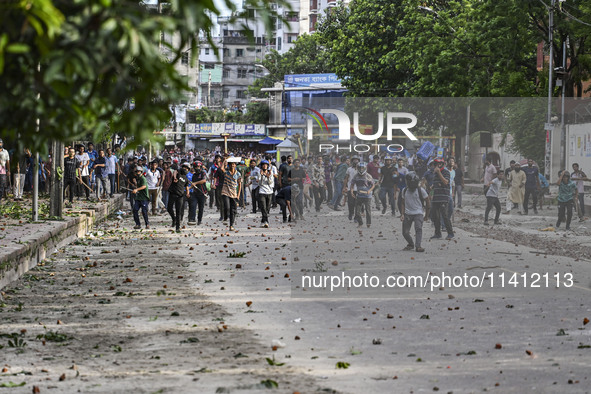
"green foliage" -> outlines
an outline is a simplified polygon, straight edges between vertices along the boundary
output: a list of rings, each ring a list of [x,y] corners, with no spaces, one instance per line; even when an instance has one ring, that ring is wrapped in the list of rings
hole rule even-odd
[[[282,55],[273,49],[262,61],[262,65],[269,73],[263,77],[259,78],[249,87],[248,94],[253,97],[267,97],[266,92],[261,92],[261,88],[268,88],[273,87],[275,82],[279,82],[284,81],[284,76],[288,74],[329,73],[333,72],[329,64],[329,51],[324,47],[320,41],[321,37],[318,33],[300,35],[291,49]]]
[[[36,151],[45,153],[51,140],[73,141],[92,133],[100,139],[106,135],[122,131],[139,144],[151,138],[153,131],[168,123],[171,117],[168,106],[177,103],[189,88],[186,81],[174,68],[187,48],[198,48],[199,32],[204,32],[207,40],[213,43],[210,33],[214,18],[219,12],[212,1],[193,0],[173,1],[167,4],[162,14],[140,2],[103,0],[90,0],[73,2],[41,0],[23,2],[5,2],[0,7],[0,132],[5,139],[15,141]],[[271,25],[272,10],[267,0],[247,0],[246,5],[257,5],[259,14]],[[131,97],[135,100],[135,110],[123,110]],[[231,10],[237,9],[232,0],[223,0],[224,5]]]
[[[544,172],[545,134],[544,125],[546,113],[543,103],[544,98],[536,99],[539,105],[533,105],[531,98],[527,99],[518,100],[505,108],[504,124],[499,125],[499,130],[503,132],[505,136],[510,133],[513,139],[508,147],[513,151],[518,152],[525,157],[534,159],[540,167],[540,171]]]

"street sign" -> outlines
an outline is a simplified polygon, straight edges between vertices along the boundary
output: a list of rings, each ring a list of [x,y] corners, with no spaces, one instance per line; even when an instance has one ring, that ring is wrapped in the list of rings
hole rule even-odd
[[[546,130],[553,130],[554,128],[554,124],[550,123],[545,123],[544,128]]]

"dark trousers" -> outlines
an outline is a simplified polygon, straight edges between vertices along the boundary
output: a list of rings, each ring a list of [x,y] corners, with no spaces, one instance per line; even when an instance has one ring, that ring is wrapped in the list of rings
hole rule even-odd
[[[77,184],[76,183],[76,179],[70,179],[64,178],[64,201],[65,199],[65,195],[66,189],[69,189],[69,202],[72,203]]]
[[[494,205],[496,211],[495,214],[495,223],[498,222],[500,215],[501,209],[501,205],[499,200],[498,197],[488,197],[487,195],[487,204],[485,212],[485,222],[488,222],[488,217],[491,210]]]
[[[327,196],[325,200],[329,202],[332,201],[333,197],[333,188],[332,181],[330,180],[326,182],[326,186]]]
[[[141,208],[143,218],[146,226],[150,225],[149,224],[148,215],[148,207],[149,201],[147,200],[135,200],[134,204],[133,211],[134,220],[136,225],[141,225],[139,217],[139,211]]]
[[[422,231],[424,216],[423,214],[418,214],[414,215],[404,215],[404,219],[402,229],[403,236],[409,245],[417,248],[421,247],[422,237]],[[415,233],[416,241],[414,242],[410,234],[410,230],[414,222],[415,228]]]
[[[129,200],[131,209],[133,210],[135,205],[135,196],[134,194],[130,192],[129,195],[130,193]]]
[[[574,202],[572,199],[566,202],[558,202],[559,206],[558,207],[558,218],[557,222],[556,227],[559,227],[561,223],[565,220],[565,211],[566,213],[566,228],[569,229],[571,224],[573,209]]]
[[[210,210],[212,208],[215,201],[215,190],[217,189],[210,189],[208,193],[209,195],[210,200],[209,201],[209,206]]]
[[[110,197],[114,197],[113,196],[116,191],[116,174],[108,174],[109,181],[110,185]]]
[[[232,226],[234,225],[237,214],[237,199],[224,195],[223,198],[223,214],[224,220],[230,219],[229,225]]]
[[[0,174],[0,201],[4,196],[5,198],[8,191],[8,184],[7,180],[8,178],[7,174]]]
[[[336,207],[338,207],[340,204],[342,198],[343,182],[335,179],[334,184],[334,192],[332,200],[330,200],[330,204]]]
[[[525,191],[523,207],[525,213],[528,213],[528,205],[530,194],[532,197],[534,210],[537,210],[537,204],[538,200],[537,193],[537,189],[535,188],[526,188]]]
[[[182,211],[184,200],[184,196],[178,196],[170,193],[168,201],[167,210],[171,217],[173,224],[177,230],[180,230],[180,226],[182,215]]]
[[[206,201],[206,195],[199,191],[195,191],[190,194],[189,205],[189,209],[188,218],[189,222],[195,222],[196,215],[198,223],[201,223],[203,217],[204,209]]]
[[[432,217],[435,227],[435,236],[441,236],[441,220],[443,219],[448,235],[453,235],[453,230],[451,222],[448,216],[448,202],[432,202]]]
[[[219,210],[220,214],[220,218],[224,218],[224,204],[222,196],[222,186],[217,186],[215,190],[215,200],[216,206]]]
[[[257,206],[259,195],[259,187],[258,187],[251,189],[252,208],[252,213],[256,213],[257,211]]]
[[[383,207],[387,207],[387,202],[388,200],[393,215],[395,212],[395,208],[396,204],[394,198],[394,187],[385,187],[381,186],[379,192],[379,197]]]
[[[276,198],[276,202],[280,207],[284,223],[286,220],[287,222],[288,216],[287,217],[288,214],[287,202],[285,199],[281,198]]]
[[[347,192],[347,196],[348,214],[349,220],[352,220],[354,216],[355,212],[356,199],[352,196],[350,192]]]
[[[366,220],[367,225],[371,225],[371,204],[372,198],[359,198],[359,197],[354,200],[356,201],[355,206],[355,220],[359,225],[363,225],[362,213],[362,208],[365,208],[365,212]]]
[[[316,211],[320,211],[321,205],[324,199],[325,193],[325,187],[323,186],[312,186],[314,198]]]
[[[262,223],[268,223],[268,217],[270,209],[272,198],[272,194],[266,194],[258,193],[259,200],[258,201],[262,216]]]
[[[84,193],[87,199],[88,197],[89,199],[90,191],[88,187],[90,187],[89,176],[81,176],[82,183],[78,184],[79,189],[78,190],[78,197],[79,197]]]

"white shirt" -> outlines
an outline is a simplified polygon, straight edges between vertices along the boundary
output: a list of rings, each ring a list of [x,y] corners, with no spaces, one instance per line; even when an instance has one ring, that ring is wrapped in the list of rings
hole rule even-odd
[[[7,150],[6,149],[2,149],[4,150],[0,151],[0,174],[5,174],[7,173],[6,164],[9,160],[9,154]]]
[[[493,179],[491,184],[486,194],[486,197],[498,197],[499,189],[502,183],[502,181],[497,178]]]
[[[87,176],[89,175],[89,171],[88,166],[90,159],[86,151],[82,154],[76,154],[74,158],[78,159],[81,164],[81,176]]]
[[[351,190],[353,178],[357,174],[357,170],[353,167],[349,167],[346,172],[347,176],[348,182],[347,186],[348,190]]]
[[[160,172],[156,169],[153,173],[151,169],[149,169],[146,173],[145,177],[146,177],[148,189],[156,189],[157,187],[158,180],[160,179]]]
[[[273,175],[268,176],[264,176],[259,170],[258,178],[259,176],[259,194],[263,194],[267,195],[269,194],[273,194],[275,181]]]
[[[260,172],[260,168],[258,167],[254,167],[256,168],[252,169],[250,174],[251,180],[251,188],[254,189],[255,189],[260,186],[259,185]]]

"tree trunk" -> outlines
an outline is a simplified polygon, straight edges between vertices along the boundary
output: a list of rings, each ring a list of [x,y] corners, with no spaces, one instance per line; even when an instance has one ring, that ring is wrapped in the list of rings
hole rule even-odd
[[[63,157],[64,145],[62,142],[54,141],[53,140],[51,149],[52,159],[51,173],[50,202],[50,211],[49,215],[53,217],[57,217],[61,218],[63,213]],[[58,167],[60,172],[62,176],[58,176]]]

